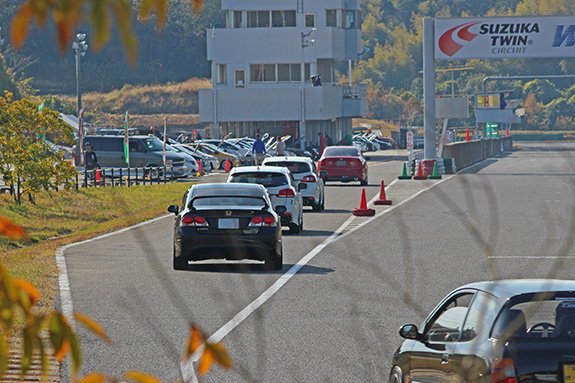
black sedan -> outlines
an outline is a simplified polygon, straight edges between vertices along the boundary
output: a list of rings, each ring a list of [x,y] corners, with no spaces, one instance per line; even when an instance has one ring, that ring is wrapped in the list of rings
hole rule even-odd
[[[552,382],[575,383],[575,281],[549,280],[530,280],[526,279],[474,283],[463,286],[450,293],[431,313],[420,328],[412,324],[402,326],[399,333],[406,340],[393,355],[390,383],[425,382],[469,382],[502,383]]]
[[[168,206],[168,211],[175,213],[173,264],[175,270],[188,270],[189,261],[212,259],[250,259],[264,261],[267,268],[279,270],[283,267],[282,239],[280,219],[273,209],[267,190],[263,186],[256,184],[239,184],[214,183],[194,185],[185,193],[181,211],[177,205]]]

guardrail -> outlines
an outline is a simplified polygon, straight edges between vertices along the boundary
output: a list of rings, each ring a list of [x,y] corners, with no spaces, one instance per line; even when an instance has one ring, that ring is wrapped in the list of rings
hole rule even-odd
[[[81,185],[84,187],[119,187],[135,185],[157,184],[170,182],[174,181],[173,166],[165,166],[161,167],[110,168],[104,168],[80,171],[76,176],[76,191]],[[84,177],[80,181],[80,175]]]

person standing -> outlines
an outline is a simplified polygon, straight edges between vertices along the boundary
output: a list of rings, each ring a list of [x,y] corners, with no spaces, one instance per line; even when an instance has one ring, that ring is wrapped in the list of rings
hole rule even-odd
[[[85,142],[85,148],[84,157],[85,163],[86,175],[90,180],[94,180],[96,171],[95,169],[99,168],[98,159],[96,153],[91,150],[91,146],[90,142]]]
[[[282,141],[280,136],[277,136],[276,139],[277,142],[276,147],[276,155],[279,156],[285,156],[285,149],[286,145],[285,142]]]
[[[253,144],[252,149],[252,154],[255,158],[255,165],[259,165],[260,160],[265,156],[266,150],[265,145],[261,139],[259,134],[256,134],[256,139]]]
[[[326,139],[321,132],[318,133],[319,139],[319,153],[320,157],[322,156],[326,146]]]
[[[326,136],[326,146],[332,146],[334,145],[333,140],[329,134],[327,135]]]

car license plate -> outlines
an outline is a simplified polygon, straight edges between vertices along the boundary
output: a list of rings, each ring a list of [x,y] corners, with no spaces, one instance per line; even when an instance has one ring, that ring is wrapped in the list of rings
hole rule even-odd
[[[345,161],[336,161],[336,166],[346,166],[347,164],[347,162]]]
[[[563,364],[563,382],[566,383],[575,383],[575,364]]]
[[[218,224],[218,228],[221,229],[239,229],[239,219],[237,218],[233,218],[229,219],[219,219]]]

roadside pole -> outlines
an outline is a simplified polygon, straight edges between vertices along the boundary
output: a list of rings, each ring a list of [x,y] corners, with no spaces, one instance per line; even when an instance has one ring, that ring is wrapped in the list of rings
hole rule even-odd
[[[436,154],[435,141],[436,134],[435,103],[435,74],[434,43],[434,19],[430,18],[423,18],[423,63],[424,109],[424,159],[434,159]]]

